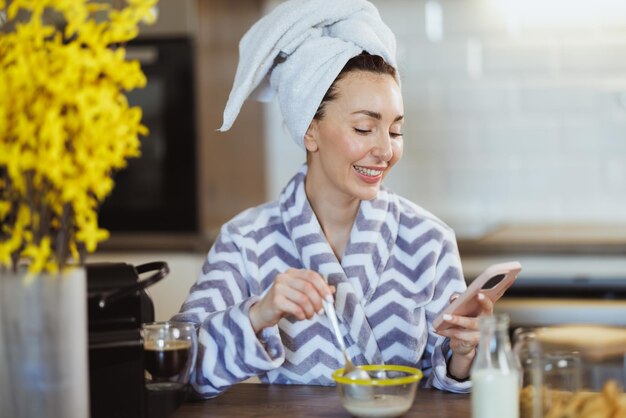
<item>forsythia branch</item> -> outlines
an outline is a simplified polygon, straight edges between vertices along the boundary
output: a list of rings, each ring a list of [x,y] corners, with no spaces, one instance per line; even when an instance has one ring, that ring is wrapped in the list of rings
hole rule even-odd
[[[94,251],[98,243],[107,238],[109,233],[98,226],[97,209],[113,188],[112,174],[126,166],[126,160],[140,155],[139,135],[147,135],[147,129],[141,122],[141,108],[130,107],[123,92],[146,86],[146,79],[137,61],[126,60],[123,44],[138,35],[138,23],[154,21],[153,8],[158,0],[127,0],[117,9],[104,2],[84,0],[0,0],[0,15],[7,19],[3,26],[12,28],[0,31],[0,268],[16,268],[17,263],[27,262],[32,273],[42,270],[55,273],[68,264],[81,262],[83,250]],[[55,26],[43,17],[51,14],[62,17],[62,22]]]

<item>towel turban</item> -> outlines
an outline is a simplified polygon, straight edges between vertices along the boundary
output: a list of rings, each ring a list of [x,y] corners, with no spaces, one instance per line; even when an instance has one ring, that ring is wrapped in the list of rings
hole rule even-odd
[[[220,131],[227,131],[233,124],[244,102],[248,97],[265,102],[270,101],[277,95],[282,115],[291,137],[302,149],[305,134],[325,94],[344,66],[349,60],[365,51],[373,55],[379,55],[389,64],[396,68],[396,42],[392,31],[383,23],[375,6],[365,0],[289,0],[279,5],[270,13],[259,20],[242,38],[239,45],[239,62],[233,86],[224,111],[224,119]]]

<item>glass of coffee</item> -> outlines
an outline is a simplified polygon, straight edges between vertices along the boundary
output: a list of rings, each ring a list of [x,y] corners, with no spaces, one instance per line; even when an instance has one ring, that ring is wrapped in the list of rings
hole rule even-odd
[[[184,322],[166,321],[142,324],[142,334],[144,342],[144,364],[147,390],[175,390],[184,388],[189,382],[190,376],[195,364],[198,346],[197,337],[197,324]]]

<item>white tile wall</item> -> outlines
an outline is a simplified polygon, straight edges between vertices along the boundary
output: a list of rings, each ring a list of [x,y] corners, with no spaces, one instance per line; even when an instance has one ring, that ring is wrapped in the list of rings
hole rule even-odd
[[[528,20],[514,24],[494,6],[494,0],[374,0],[383,18],[397,35],[400,66],[406,113],[404,158],[387,179],[388,186],[429,209],[460,230],[473,230],[499,223],[536,222],[626,222],[626,5],[616,11],[607,25],[595,21],[533,22]],[[304,160],[304,152],[297,149],[281,128],[280,111],[271,105],[268,109],[268,175],[270,198],[275,197],[290,176]],[[443,30],[441,40],[429,40],[425,19],[428,1],[443,12]]]

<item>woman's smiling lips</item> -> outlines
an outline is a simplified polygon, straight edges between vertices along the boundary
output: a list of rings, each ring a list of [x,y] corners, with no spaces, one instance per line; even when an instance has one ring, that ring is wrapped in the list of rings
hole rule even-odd
[[[356,173],[364,182],[369,183],[377,183],[382,179],[382,175],[386,167],[369,167],[353,165],[353,168]]]

